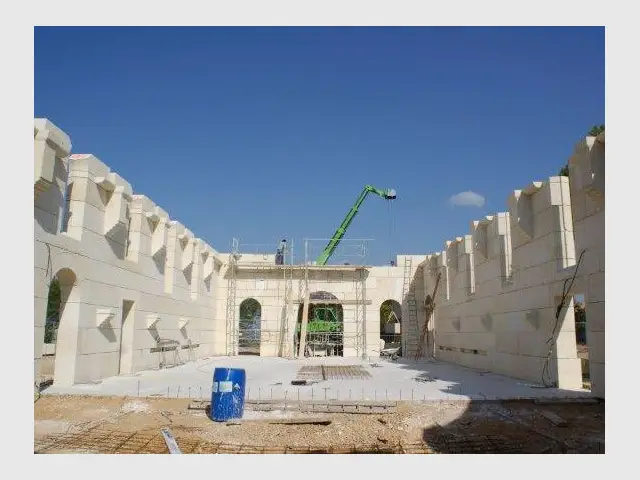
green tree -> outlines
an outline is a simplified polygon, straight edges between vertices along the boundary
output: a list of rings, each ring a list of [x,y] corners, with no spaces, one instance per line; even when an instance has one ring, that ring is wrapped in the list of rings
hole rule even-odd
[[[240,306],[240,320],[252,320],[257,317],[260,317],[261,313],[261,308],[260,303],[256,300],[251,298],[243,301]]]
[[[596,136],[605,131],[605,127],[604,123],[599,125],[593,125],[591,129],[588,131],[587,136]],[[558,174],[560,176],[569,176],[569,169],[568,162],[566,165],[561,168]]]
[[[58,327],[60,317],[61,295],[60,284],[57,278],[54,278],[51,283],[49,289],[45,325],[45,343],[52,343],[55,338],[55,333]]]
[[[599,125],[594,125],[588,133],[587,135],[590,136],[596,136],[605,131],[605,127],[604,123]]]
[[[585,306],[580,302],[574,300],[574,316],[575,322],[576,340],[579,345],[586,345],[586,313]]]
[[[558,176],[564,176],[569,177],[569,168],[568,164],[564,166],[563,166],[559,172]]]

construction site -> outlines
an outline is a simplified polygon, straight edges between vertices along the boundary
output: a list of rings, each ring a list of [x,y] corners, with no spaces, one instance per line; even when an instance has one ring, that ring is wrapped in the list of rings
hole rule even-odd
[[[235,237],[229,247],[210,245],[133,187],[95,155],[72,153],[72,132],[64,132],[48,119],[34,120],[34,253],[35,453],[177,453],[259,453],[604,453],[605,132],[579,139],[569,160],[569,175],[537,180],[505,194],[505,210],[473,221],[468,232],[453,232],[440,251],[397,255],[389,265],[368,265],[367,239],[350,238],[348,232],[360,209],[394,201],[398,192],[366,184],[333,235],[323,239],[285,239],[266,245],[245,244]],[[210,420],[214,368],[238,368],[246,371],[243,418],[221,423]],[[576,330],[578,308],[588,311],[584,337]],[[58,304],[51,307],[51,290],[58,290]]]

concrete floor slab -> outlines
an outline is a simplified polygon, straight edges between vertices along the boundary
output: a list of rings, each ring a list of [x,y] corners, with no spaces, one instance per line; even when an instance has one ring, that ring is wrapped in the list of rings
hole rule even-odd
[[[400,359],[396,362],[377,359],[369,361],[340,357],[293,360],[272,357],[239,356],[235,357],[212,357],[161,370],[144,371],[133,375],[111,377],[99,383],[67,387],[49,386],[42,394],[66,394],[132,396],[162,396],[201,399],[211,399],[213,372],[216,367],[245,369],[247,378],[246,399],[331,400],[425,401],[444,400],[501,400],[547,398],[589,398],[591,393],[586,390],[564,390],[544,387],[527,382],[496,374],[479,372],[463,367],[436,361],[407,361]],[[362,365],[371,374],[371,378],[358,380],[336,380],[322,381],[309,386],[290,385],[301,366],[314,364],[337,365]]]

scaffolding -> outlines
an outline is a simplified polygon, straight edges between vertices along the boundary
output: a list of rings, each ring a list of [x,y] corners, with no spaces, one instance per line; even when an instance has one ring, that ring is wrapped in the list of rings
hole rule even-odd
[[[410,255],[405,257],[403,284],[403,298],[406,303],[407,313],[406,317],[407,321],[403,322],[402,329],[402,356],[406,357],[418,355],[418,343],[419,331],[417,313],[417,306],[415,296],[414,271],[412,263],[413,259]]]
[[[315,356],[329,356],[336,355],[343,356],[345,352],[354,353],[356,357],[367,358],[366,340],[366,306],[371,303],[366,297],[366,267],[367,244],[373,239],[351,239],[343,240],[332,256],[334,260],[342,258],[337,264],[315,266],[312,259],[316,258],[330,239],[308,238],[304,240],[305,246],[304,275],[300,286],[298,300],[303,303],[307,295],[309,303],[314,306],[312,322],[313,328],[306,330],[304,355]],[[329,283],[333,281],[345,284],[351,281],[353,294],[323,292],[310,292],[310,273],[312,281]],[[316,313],[324,305],[339,306],[340,313],[331,314],[335,318],[329,319]],[[299,355],[298,345],[301,341],[296,323],[296,351]],[[354,318],[345,325],[345,316],[348,311]],[[347,306],[352,307],[345,312]],[[345,262],[345,257],[350,260]],[[346,315],[348,321],[350,316]]]
[[[230,356],[237,355],[238,351],[238,323],[236,320],[236,285],[237,263],[240,257],[239,252],[239,243],[237,238],[233,238],[231,250],[228,261],[228,269],[226,315],[226,354]]]
[[[226,317],[226,355],[235,355],[247,353],[243,347],[248,341],[257,354],[289,358],[297,357],[300,340],[301,315],[307,291],[310,296],[311,311],[315,314],[331,305],[340,312],[339,322],[325,323],[313,318],[312,327],[305,337],[306,348],[303,355],[345,355],[366,358],[366,307],[372,302],[366,299],[366,289],[367,267],[365,263],[368,239],[360,240],[343,240],[343,248],[336,252],[339,259],[350,258],[349,262],[330,265],[314,265],[310,258],[315,258],[329,239],[305,239],[305,260],[295,264],[293,241],[288,241],[283,253],[284,261],[276,263],[275,244],[242,244],[234,237],[228,265]],[[243,301],[253,298],[260,304],[260,318],[254,322],[248,319],[240,323],[242,302],[238,303],[238,285],[247,293]],[[309,292],[310,288],[333,291],[332,285],[340,287],[333,295],[328,292]]]
[[[261,354],[262,348],[265,344],[275,348],[275,356],[291,357],[290,338],[290,326],[292,318],[293,296],[293,242],[287,243],[282,253],[283,263],[276,265],[275,244],[244,244],[234,238],[229,263],[227,298],[227,355],[250,354]],[[237,301],[238,289],[237,283],[239,273],[253,274],[252,296],[244,299],[239,305]],[[259,316],[254,319],[241,318],[242,303],[254,297],[260,306]],[[265,298],[259,292],[268,290],[265,285],[271,280],[283,280],[282,284],[278,283],[276,298],[268,298],[267,308],[271,313],[265,316]],[[281,309],[275,318],[273,313],[274,303]]]

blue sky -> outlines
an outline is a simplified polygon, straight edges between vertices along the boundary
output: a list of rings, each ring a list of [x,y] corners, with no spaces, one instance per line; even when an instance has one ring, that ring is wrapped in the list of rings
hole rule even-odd
[[[346,237],[371,239],[368,263],[387,264],[390,252],[423,254],[442,250],[445,240],[469,233],[469,221],[507,208],[506,200],[512,190],[556,174],[569,156],[575,143],[594,124],[605,123],[604,28],[175,28],[67,28],[35,28],[35,117],[47,117],[71,136],[75,153],[93,153],[132,184],[135,193],[146,195],[219,251],[227,251],[233,235],[244,244],[263,244],[274,251],[281,236],[294,239],[298,260],[303,238],[330,238],[365,184],[397,190],[398,198],[391,207],[378,197],[367,198]],[[485,198],[481,206],[452,206],[449,197],[469,190]]]

